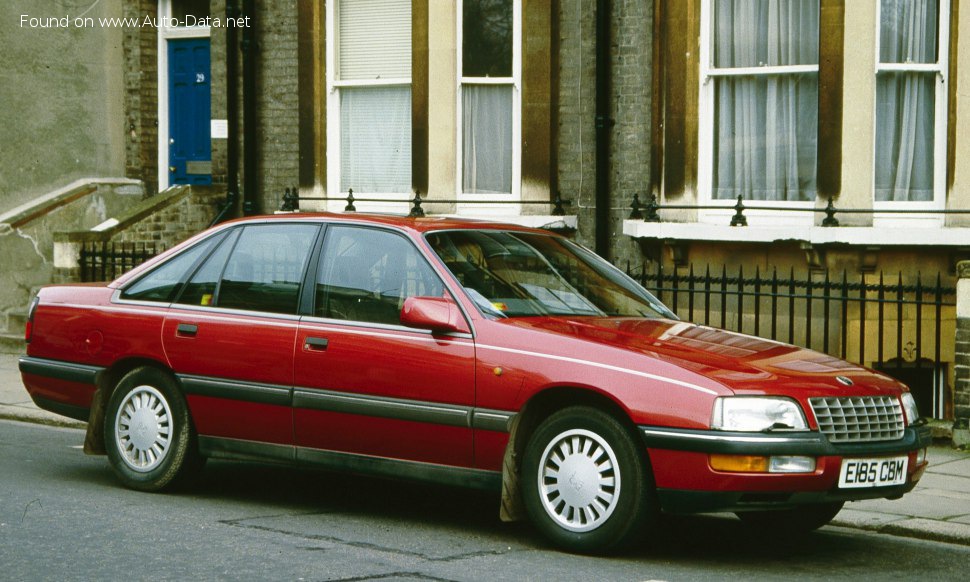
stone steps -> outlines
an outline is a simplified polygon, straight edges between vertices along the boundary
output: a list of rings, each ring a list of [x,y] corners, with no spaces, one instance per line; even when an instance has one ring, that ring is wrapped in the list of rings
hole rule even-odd
[[[4,333],[0,333],[0,353],[13,354],[25,354],[26,345],[24,341],[23,333],[22,331],[18,334]]]

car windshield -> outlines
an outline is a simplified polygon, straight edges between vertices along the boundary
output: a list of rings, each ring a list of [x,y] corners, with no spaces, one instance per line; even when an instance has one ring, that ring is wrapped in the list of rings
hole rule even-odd
[[[499,317],[563,315],[570,316],[676,318],[663,304],[619,270],[588,250],[559,237],[528,233],[486,230],[437,231],[426,236],[430,245],[484,313]]]

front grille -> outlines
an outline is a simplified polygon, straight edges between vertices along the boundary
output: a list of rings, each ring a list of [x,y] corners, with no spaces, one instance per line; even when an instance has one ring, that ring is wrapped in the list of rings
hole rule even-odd
[[[900,439],[904,432],[904,419],[902,409],[898,398],[885,396],[873,397],[829,397],[811,398],[810,403],[821,431],[832,442],[838,443],[882,441]]]

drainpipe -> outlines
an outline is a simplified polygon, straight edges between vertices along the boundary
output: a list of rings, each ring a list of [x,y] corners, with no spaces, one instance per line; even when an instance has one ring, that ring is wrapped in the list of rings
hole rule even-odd
[[[226,104],[227,126],[228,137],[227,144],[227,193],[225,203],[213,221],[210,226],[218,223],[235,214],[239,196],[239,127],[238,94],[239,87],[238,76],[238,36],[236,27],[227,27],[226,32]],[[225,12],[227,21],[232,23],[239,16],[236,0],[226,0]]]
[[[609,0],[597,0],[596,23],[596,40],[595,139],[596,156],[595,177],[595,252],[608,260],[611,258],[611,205],[609,181],[610,155],[610,131],[614,122],[609,116],[611,75],[610,62],[611,12]]]
[[[257,190],[257,163],[256,106],[257,89],[256,84],[256,59],[257,45],[255,35],[256,16],[254,0],[243,0],[243,15],[248,18],[248,26],[243,28],[242,37],[243,69],[243,100],[244,154],[243,215],[248,216],[261,213]]]

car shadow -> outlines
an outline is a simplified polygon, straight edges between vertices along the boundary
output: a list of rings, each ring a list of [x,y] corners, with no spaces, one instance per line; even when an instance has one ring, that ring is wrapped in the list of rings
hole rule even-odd
[[[500,497],[497,493],[325,471],[273,464],[210,461],[200,477],[189,487],[176,494],[193,498],[233,500],[238,502],[272,506],[281,513],[352,516],[356,519],[381,520],[404,527],[419,526],[423,528],[466,531],[480,537],[498,540],[523,550],[554,550],[527,522],[503,523],[498,516]],[[766,566],[792,564],[792,560],[837,559],[856,552],[871,541],[847,537],[843,530],[827,528],[797,537],[786,537],[752,528],[729,514],[720,515],[660,516],[647,540],[621,555],[620,559],[648,560],[751,564],[753,559]]]

